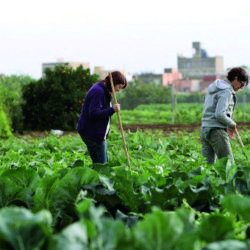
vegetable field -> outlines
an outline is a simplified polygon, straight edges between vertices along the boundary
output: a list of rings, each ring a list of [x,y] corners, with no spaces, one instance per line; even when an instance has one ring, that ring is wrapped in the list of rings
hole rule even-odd
[[[121,110],[121,115],[123,119],[123,125],[136,124],[172,124],[172,109],[171,104],[151,104],[149,105],[140,105],[133,110]],[[178,124],[192,124],[194,123],[199,124],[201,121],[203,103],[177,103],[174,108],[174,122]],[[234,120],[238,122],[250,122],[250,104],[243,105],[239,103],[236,106],[234,114]],[[113,119],[115,123],[117,119]]]
[[[201,148],[198,131],[191,133],[173,133],[166,136],[161,131],[125,133],[131,164],[131,170],[127,165],[119,131],[113,129],[108,140],[109,154],[109,165],[92,165],[85,146],[78,135],[74,134],[60,137],[49,135],[45,137],[37,138],[26,136],[1,140],[0,149],[0,249],[11,249],[30,250],[47,249],[51,250],[104,249],[173,250],[185,250],[250,249],[250,243],[250,177],[250,161],[246,155],[249,150],[250,140],[248,131],[240,131],[245,148],[241,149],[236,139],[231,140],[236,163],[229,165],[224,159],[209,167],[201,155]]]

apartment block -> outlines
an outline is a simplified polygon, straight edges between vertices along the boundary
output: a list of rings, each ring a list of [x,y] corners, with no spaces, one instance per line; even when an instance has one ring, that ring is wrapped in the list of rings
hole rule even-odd
[[[201,79],[206,76],[213,75],[219,75],[223,73],[223,57],[221,56],[209,57],[206,51],[201,46],[200,42],[193,42],[192,44],[193,48],[195,51],[192,57],[188,58],[181,55],[178,55],[177,61],[178,65],[178,72],[182,74],[183,79]]]

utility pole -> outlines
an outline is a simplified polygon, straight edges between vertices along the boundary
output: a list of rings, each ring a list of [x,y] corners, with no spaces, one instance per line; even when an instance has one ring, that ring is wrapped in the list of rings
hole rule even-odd
[[[244,90],[243,97],[243,122],[246,122],[246,90]]]
[[[175,123],[174,119],[174,115],[175,103],[175,95],[174,91],[175,93],[174,89],[174,85],[172,82],[171,87],[171,113],[172,115],[171,120],[173,124]]]

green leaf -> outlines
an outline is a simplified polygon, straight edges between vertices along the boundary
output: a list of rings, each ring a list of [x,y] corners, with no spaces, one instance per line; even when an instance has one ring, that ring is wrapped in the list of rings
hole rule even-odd
[[[25,191],[23,188],[19,187],[11,180],[7,178],[2,178],[1,176],[0,181],[0,207],[3,208],[1,207],[9,206],[13,204],[17,204],[22,205],[28,207],[27,201],[26,198]]]
[[[119,220],[114,221],[114,220],[106,218],[102,218],[97,226],[98,232],[94,239],[92,239],[90,249],[97,249],[114,250],[119,249],[123,250],[131,248],[132,249],[133,248],[128,241],[129,239],[129,232],[123,223]]]
[[[42,181],[40,187],[37,191],[35,195],[35,209],[36,211],[44,207],[50,210],[53,216],[53,224],[59,229],[61,229],[68,225],[78,218],[75,203],[79,193],[82,189],[82,186],[86,184],[90,184],[90,185],[99,183],[98,174],[94,171],[88,168],[82,168],[78,167],[71,169],[67,169],[67,173],[60,179],[58,179],[59,174],[57,173],[51,176],[45,176]]]
[[[194,225],[190,224],[189,228],[185,227],[184,223],[187,219],[184,218],[190,216],[190,212],[186,210],[186,216],[181,215],[175,212],[165,212],[156,210],[151,214],[146,214],[143,221],[138,222],[138,223],[132,230],[133,235],[136,247],[133,249],[137,249],[152,250],[152,249],[159,250],[169,250],[176,249],[189,250],[194,248],[196,237],[194,231]]]
[[[131,227],[131,226],[136,224],[138,221],[140,216],[140,218],[144,217],[138,214],[138,215],[133,214],[135,215],[126,215],[121,212],[122,211],[117,210],[115,218],[116,220],[120,219],[121,220],[125,223],[126,226]]]
[[[172,208],[172,206],[176,207],[178,202],[177,203],[177,199],[180,193],[179,189],[174,185],[170,185],[162,189],[160,189],[155,187],[151,188],[150,193],[151,191],[151,197],[149,201],[150,202],[150,206],[157,206],[164,210],[171,208]],[[175,204],[173,204],[171,205],[171,202],[169,203],[170,200],[174,198],[176,200]]]
[[[80,167],[84,167],[84,161],[81,159],[78,159],[76,160],[75,161],[72,165],[68,166],[71,168]]]
[[[226,182],[229,182],[235,174],[237,172],[237,168],[236,164],[231,162],[232,161],[228,161],[226,165],[226,171],[225,169],[226,178]]]
[[[233,233],[234,230],[232,221],[228,218],[222,215],[209,215],[204,217],[203,217],[200,223],[199,228],[199,232],[200,238],[206,242],[210,243],[211,242],[224,240],[229,239],[232,237]]]
[[[94,208],[93,201],[92,199],[84,199],[84,200],[80,202],[77,206],[77,211],[79,215],[81,221],[85,226],[86,227],[89,239],[92,239],[97,233],[97,231],[94,223],[95,219],[93,219],[93,214],[96,215],[95,211],[92,215],[92,210],[98,210]],[[97,221],[99,221],[99,217],[98,216]],[[101,214],[102,216],[102,211]]]
[[[87,231],[85,225],[79,222],[72,224],[64,229],[61,233],[54,235],[49,245],[48,250],[63,250],[61,249],[74,250],[79,249],[84,250],[88,250],[88,238]]]
[[[222,179],[226,181],[227,178],[226,169],[228,162],[228,160],[226,156],[225,158],[219,159],[218,159],[214,165],[214,167],[217,172]],[[230,170],[228,174],[229,176],[230,174]]]
[[[53,201],[50,196],[51,196],[51,193],[55,185],[60,181],[58,172],[53,174],[54,175],[47,175],[40,179],[38,187],[34,196],[34,204],[33,211],[38,211],[42,209],[46,209],[50,210],[52,206],[53,202]]]
[[[200,211],[208,206],[212,196],[212,193],[209,187],[210,186],[202,186],[199,188],[196,187],[192,185],[189,185],[185,190],[182,196],[184,198],[187,200],[188,204],[194,208],[195,208]]]
[[[6,206],[12,204],[23,206],[31,208],[33,205],[33,196],[39,182],[39,177],[37,172],[31,169],[21,168],[15,169],[8,169],[3,171],[0,177],[0,207]]]
[[[142,200],[140,196],[140,194],[137,194],[134,189],[134,178],[135,178],[132,174],[132,173],[128,168],[120,167],[116,167],[118,168],[113,168],[114,172],[113,176],[114,182],[114,188],[119,191],[117,191],[117,193],[120,198],[125,204],[125,205],[131,209],[131,211],[136,212],[140,209]]]
[[[225,197],[222,204],[225,209],[230,212],[238,215],[244,220],[247,222],[250,222],[250,212],[249,214],[250,208],[250,198],[245,196],[241,196],[233,194],[230,194]]]
[[[20,168],[22,167],[15,169],[9,169],[3,172],[1,176],[2,177],[11,179],[14,182],[19,186],[23,188],[28,188],[32,190],[32,191],[36,190],[38,180],[40,179],[37,173],[37,172],[32,169]]]
[[[237,240],[226,240],[224,241],[219,241],[212,243],[209,244],[205,246],[202,250],[230,250],[228,249],[237,250],[249,250],[249,246],[244,242]]]
[[[40,249],[48,239],[51,234],[50,225],[52,220],[51,215],[48,211],[42,211],[36,214],[32,214],[29,210],[22,208],[13,207],[11,208],[3,208],[0,212],[0,249],[21,249],[29,250]]]

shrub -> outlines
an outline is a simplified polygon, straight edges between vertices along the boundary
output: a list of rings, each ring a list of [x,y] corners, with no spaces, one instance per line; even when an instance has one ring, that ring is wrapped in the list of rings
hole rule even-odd
[[[82,102],[88,90],[98,79],[97,75],[91,75],[89,69],[85,69],[80,65],[76,70],[66,65],[59,65],[52,70],[48,68],[45,72],[45,76],[38,81],[34,81],[23,87],[23,94],[24,104],[22,105],[24,118],[25,130],[48,130],[52,129],[71,130],[75,130],[82,105]]]

